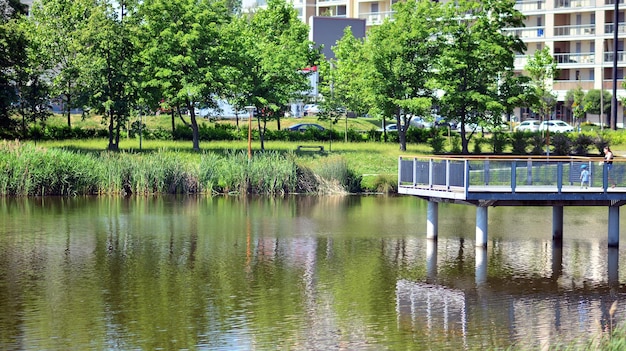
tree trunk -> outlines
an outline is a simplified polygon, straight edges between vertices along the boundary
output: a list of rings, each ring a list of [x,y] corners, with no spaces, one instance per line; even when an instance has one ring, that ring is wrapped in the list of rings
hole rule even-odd
[[[175,113],[173,108],[170,108],[171,117],[172,135],[172,139],[175,140]]]
[[[199,129],[196,118],[195,113],[194,104],[189,101],[187,103],[187,110],[189,111],[190,117],[190,122],[192,130],[193,140],[193,149],[194,151],[198,151],[200,150],[199,143]]]
[[[264,151],[264,136],[266,121],[264,113],[266,112],[264,112],[257,118],[259,133],[261,147],[261,151]],[[261,117],[263,117],[263,127],[261,127]]]
[[[67,102],[66,100],[67,114],[67,118],[68,128],[71,129],[71,97],[70,93],[68,93],[66,94]],[[68,84],[68,90],[69,88],[69,82]]]
[[[108,135],[108,147],[107,149],[111,151],[116,151],[118,150],[117,146],[114,142],[114,115],[113,111],[108,111],[109,118]]]

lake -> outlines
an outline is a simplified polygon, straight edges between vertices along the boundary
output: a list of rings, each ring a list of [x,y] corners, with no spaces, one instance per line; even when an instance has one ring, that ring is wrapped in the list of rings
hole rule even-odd
[[[566,207],[564,211],[564,236],[562,245],[552,245],[552,209],[548,207],[489,207],[489,237],[487,250],[475,247],[475,207],[446,204],[439,205],[439,240],[426,240],[426,202],[412,197],[360,196],[224,197],[160,196],[154,197],[0,198],[0,350],[420,350],[499,349],[514,346],[524,349],[540,349],[560,343],[576,345],[601,336],[603,331],[625,319],[622,304],[612,317],[609,313],[612,303],[624,299],[624,249],[607,249],[608,208]],[[626,224],[621,220],[621,232],[626,234]]]

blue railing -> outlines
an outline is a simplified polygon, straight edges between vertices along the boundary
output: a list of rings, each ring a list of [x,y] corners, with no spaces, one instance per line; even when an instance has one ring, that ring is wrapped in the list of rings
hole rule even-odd
[[[512,192],[534,189],[561,192],[564,187],[572,189],[581,187],[581,174],[584,167],[589,171],[589,183],[585,184],[587,192],[605,192],[608,188],[623,185],[624,181],[623,177],[625,164],[615,160],[610,167],[604,163],[602,157],[516,157],[510,156],[482,157],[468,156],[464,157],[414,156],[400,156],[399,163],[398,184],[400,188],[405,187],[450,191],[462,191],[466,192],[487,187],[495,188],[505,188]]]

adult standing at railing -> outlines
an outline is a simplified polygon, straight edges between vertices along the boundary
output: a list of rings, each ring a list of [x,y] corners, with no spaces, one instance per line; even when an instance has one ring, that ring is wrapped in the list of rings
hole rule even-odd
[[[612,181],[611,174],[611,170],[612,168],[614,155],[609,146],[605,146],[603,152],[604,150],[604,155],[605,159],[604,161],[607,174],[607,178],[609,183],[612,183],[612,189],[616,186],[615,182]]]

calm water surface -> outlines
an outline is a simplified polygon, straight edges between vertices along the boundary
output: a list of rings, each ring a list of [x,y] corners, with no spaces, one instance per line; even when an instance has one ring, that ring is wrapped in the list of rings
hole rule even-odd
[[[426,241],[426,202],[409,197],[348,197],[230,198],[162,197],[150,198],[86,198],[0,199],[0,350],[421,350],[505,348],[515,344],[525,349],[540,349],[550,344],[571,343],[598,337],[611,321],[608,312],[612,303],[624,299],[626,272],[624,249],[607,250],[607,208],[566,208],[563,246],[554,246],[551,239],[552,208],[489,208],[489,245],[486,250],[474,248],[475,209],[471,206],[440,205],[439,241]],[[621,303],[613,321],[619,323],[626,317]],[[623,218],[620,232],[626,232]]]

